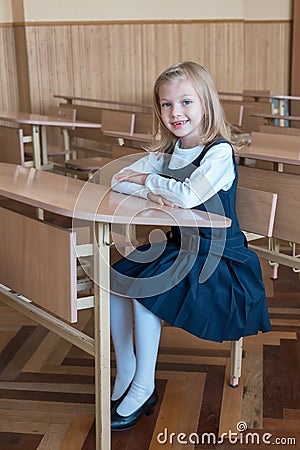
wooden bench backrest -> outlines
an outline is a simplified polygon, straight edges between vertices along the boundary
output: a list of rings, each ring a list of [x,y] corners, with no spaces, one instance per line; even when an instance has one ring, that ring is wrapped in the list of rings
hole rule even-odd
[[[293,242],[300,243],[300,193],[300,177],[299,175],[260,169],[243,166],[239,166],[239,186],[274,193],[278,195],[273,234],[274,237]]]
[[[102,115],[102,132],[107,131],[121,131],[128,132],[132,134],[134,130],[135,114],[130,112],[124,112],[116,110],[103,110]]]
[[[237,215],[241,229],[245,231],[271,237],[273,233],[275,215],[277,199],[277,194],[263,191],[239,187],[238,186],[236,204],[237,211]]]
[[[153,116],[152,114],[140,113],[135,113],[135,121],[134,132],[137,133],[147,133],[152,134],[153,126]]]
[[[23,131],[21,128],[16,128],[5,126],[0,126],[0,161],[3,162],[21,165],[24,165],[24,154]]]
[[[21,294],[43,308],[70,322],[77,322],[76,264],[75,237],[73,232],[26,216],[4,208],[0,208],[1,219],[0,224],[0,282],[14,291]]]
[[[76,109],[76,120],[89,122],[102,123],[102,108],[80,105],[75,105],[61,104],[59,108],[70,109]],[[102,142],[103,140],[103,135],[98,129],[76,128],[70,132],[70,136]]]
[[[70,132],[70,138],[79,138],[107,145],[112,145],[116,143],[116,138],[103,135],[103,130],[111,130],[132,131],[132,122],[134,113],[126,111],[116,110],[105,108],[82,105],[76,105],[61,104],[60,107],[69,108],[76,108],[76,120],[101,123],[102,127],[101,129],[76,128]],[[122,127],[120,128],[115,128],[115,126]],[[115,118],[118,117],[118,120]]]
[[[49,108],[48,113],[49,116],[64,118],[68,120],[76,121],[76,109],[74,108],[70,108],[61,106],[57,107],[54,106]],[[71,129],[74,127],[65,127]]]
[[[246,101],[250,101],[255,102],[253,101],[260,102],[266,102],[270,103],[271,101],[271,99],[262,97],[263,98],[258,97],[254,98],[255,97],[248,97],[248,95],[272,95],[272,94],[271,90],[243,90],[243,94],[248,94],[244,97]]]
[[[260,126],[264,123],[264,119],[259,117],[253,117],[252,114],[255,113],[259,113],[272,114],[272,103],[264,102],[254,102],[244,101],[243,104],[244,105],[242,125],[242,130],[245,132],[249,132],[258,131]]]
[[[228,122],[233,125],[237,127],[241,127],[242,125],[243,115],[243,111],[244,107],[242,103],[236,102],[229,102],[223,101],[222,104],[225,115]]]

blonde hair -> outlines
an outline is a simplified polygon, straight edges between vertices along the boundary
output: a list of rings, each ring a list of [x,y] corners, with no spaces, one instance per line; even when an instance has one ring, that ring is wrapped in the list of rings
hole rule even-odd
[[[154,85],[153,97],[154,119],[153,134],[155,138],[147,150],[150,151],[156,151],[168,153],[172,153],[176,142],[178,138],[171,133],[165,126],[162,120],[159,94],[159,90],[162,83],[183,79],[187,79],[192,83],[202,102],[204,110],[202,125],[202,135],[199,144],[206,145],[213,142],[218,137],[223,137],[234,145],[238,143],[238,140],[234,133],[232,126],[226,120],[215,85],[210,75],[204,67],[199,64],[194,62],[186,61],[172,66],[160,74]]]

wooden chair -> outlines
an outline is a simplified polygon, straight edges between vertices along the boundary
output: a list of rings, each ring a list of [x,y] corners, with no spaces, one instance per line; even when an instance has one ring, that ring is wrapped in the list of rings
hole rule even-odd
[[[111,157],[90,157],[86,158],[77,158],[66,161],[65,166],[68,172],[80,178],[89,178],[97,171],[111,160]],[[133,113],[114,110],[102,110],[102,132],[108,129],[112,131],[124,131],[132,133],[133,131],[135,116]],[[117,137],[114,142],[118,141]]]
[[[25,165],[24,147],[23,138],[23,130],[20,128],[16,128],[5,126],[0,126],[0,161],[2,162],[21,165]]]
[[[237,191],[237,202],[236,200],[237,215],[241,229],[245,232],[248,241],[262,237],[272,237],[274,224],[277,199],[277,194],[251,189],[239,187]],[[242,337],[237,341],[232,341],[231,346],[230,382],[231,387],[237,387],[241,373],[243,339]]]

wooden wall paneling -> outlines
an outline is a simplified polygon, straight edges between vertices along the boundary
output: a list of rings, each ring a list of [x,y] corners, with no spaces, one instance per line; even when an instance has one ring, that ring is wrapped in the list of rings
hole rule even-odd
[[[237,91],[242,90],[244,74],[243,67],[243,22],[215,23],[206,23],[180,24],[180,36],[181,60],[195,60],[207,68],[210,72],[218,89],[222,90]]]
[[[209,58],[210,48],[213,53],[215,49],[215,40],[213,39],[210,40],[210,31],[211,25],[204,23],[193,23],[189,24],[180,24],[180,40],[179,44],[180,48],[180,60],[193,60],[207,67],[209,63]],[[214,69],[210,65],[210,70]]]
[[[54,92],[67,91],[72,93],[72,87],[74,84],[74,80],[72,60],[73,58],[71,30],[69,26],[27,26],[27,49],[29,57],[28,63],[29,67],[31,90],[31,97],[32,111],[37,112],[46,113],[50,106],[54,106],[54,101],[53,96]]]
[[[181,40],[179,32],[179,25],[176,23],[158,23],[156,24],[143,24],[142,29],[142,65],[142,76],[143,84],[142,101],[148,104],[152,102],[152,97],[153,85],[158,75],[169,66],[180,61],[180,50]]]
[[[51,83],[52,89],[51,102],[53,102],[53,91],[57,92],[61,92],[65,91],[67,85],[69,93],[73,93],[74,80],[73,63],[74,54],[72,46],[72,27],[68,26],[57,26],[52,29],[51,37],[53,42],[53,49],[51,74]]]
[[[290,41],[291,22],[245,22],[245,51],[244,70],[245,74],[244,89],[269,89],[275,94],[288,94],[289,90],[290,56]]]
[[[219,90],[238,91],[245,89],[270,89],[275,93],[287,93],[288,87],[290,33],[291,27],[290,22],[274,22],[268,23],[235,21],[204,22],[122,23],[68,24],[31,25],[26,27],[26,33],[32,109],[36,112],[46,111],[53,102],[53,93],[67,94],[93,98],[105,98],[113,100],[151,103],[153,82],[161,71],[173,63],[184,60],[196,60],[209,69]]]
[[[15,54],[16,60],[16,71],[18,87],[19,97],[19,111],[29,112],[31,111],[30,90],[30,78],[28,64],[28,55],[26,47],[27,35],[26,37],[27,31],[24,25],[18,25],[14,27]]]
[[[108,68],[110,64],[109,57],[106,61],[106,55],[100,45],[98,48],[98,56],[96,52],[92,56],[92,49],[94,45],[95,37],[94,27],[89,25],[85,26],[85,27],[81,25],[72,27],[71,33],[72,33],[72,48],[73,59],[74,91],[74,95],[78,95],[79,91],[83,96],[94,98],[93,97],[97,91],[94,87],[97,83],[98,78],[101,74],[103,70],[103,66],[107,65]]]
[[[121,101],[125,101],[129,99],[133,101],[141,102],[141,84],[143,68],[141,64],[141,55],[142,49],[141,42],[140,25],[128,24],[122,25],[113,25],[111,34],[112,40],[112,62],[111,73],[116,74],[115,87],[111,94]]]
[[[19,103],[18,89],[17,70],[15,48],[15,41],[14,30],[12,26],[0,26],[0,109],[6,110],[17,110]]]
[[[152,99],[153,85],[157,76],[158,76],[161,71],[156,62],[157,54],[157,45],[155,33],[156,25],[152,24],[143,24],[141,32],[142,48],[142,58],[141,62],[142,70],[142,97],[144,102],[148,104],[152,104]]]

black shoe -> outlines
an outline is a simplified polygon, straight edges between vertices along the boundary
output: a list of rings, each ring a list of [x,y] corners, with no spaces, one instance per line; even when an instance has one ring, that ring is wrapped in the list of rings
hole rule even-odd
[[[119,405],[128,393],[131,386],[131,382],[130,384],[124,393],[118,399],[114,400],[111,399],[111,413],[116,410]]]
[[[158,400],[158,396],[155,388],[152,395],[146,400],[144,404],[130,415],[128,416],[122,416],[117,413],[116,408],[111,414],[111,430],[116,431],[126,430],[132,428],[144,414],[148,416],[154,413],[154,407]]]

